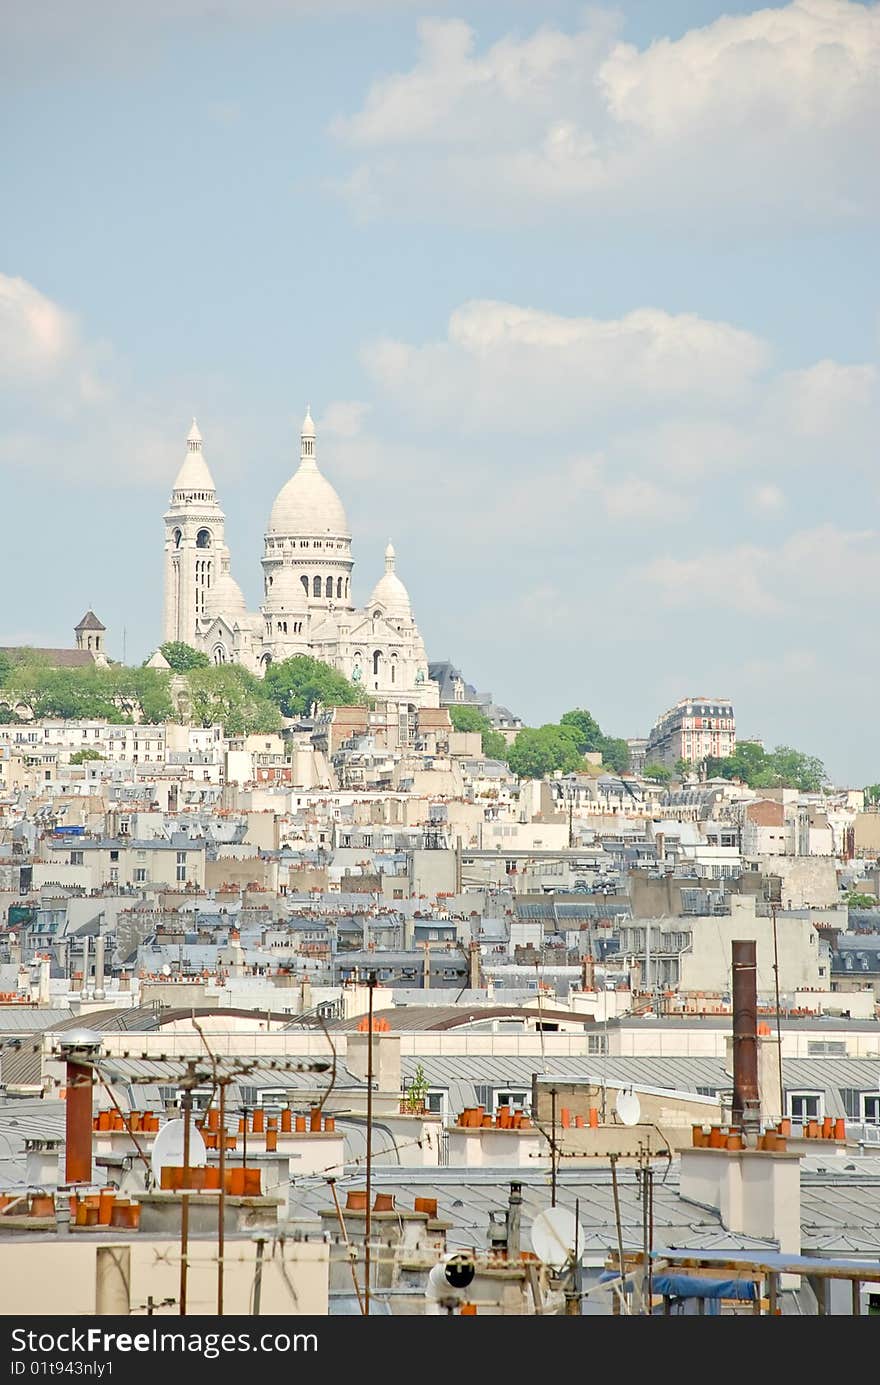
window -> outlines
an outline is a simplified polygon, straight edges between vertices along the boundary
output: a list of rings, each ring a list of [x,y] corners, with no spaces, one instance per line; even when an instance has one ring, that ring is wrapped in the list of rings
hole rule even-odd
[[[817,1092],[809,1092],[801,1091],[787,1093],[788,1113],[793,1122],[802,1124],[807,1121],[812,1120],[822,1119],[824,1115],[824,1094]]]
[[[306,575],[302,575],[300,579],[304,589],[306,596],[308,596],[309,592],[309,586],[308,579]]]
[[[325,590],[325,595],[328,599],[333,597],[334,585],[332,576],[328,576],[326,579]]]
[[[84,861],[84,856],[82,850],[72,850],[70,853],[70,865],[82,865]]]
[[[313,597],[318,598],[321,596],[321,579],[319,576],[315,576],[313,580]]]
[[[135,883],[142,883],[146,882],[147,876],[147,872],[145,868],[136,868],[134,872],[134,877]]]
[[[530,1107],[530,1093],[524,1089],[497,1090],[494,1095],[494,1104],[496,1112],[499,1105],[505,1105],[516,1111],[528,1111]]]
[[[861,1117],[863,1122],[880,1125],[880,1093],[861,1093]]]
[[[186,883],[186,865],[178,865],[176,868],[176,879],[178,883]]]
[[[118,882],[119,874],[118,866],[111,866],[109,872],[109,877],[112,884]]]
[[[821,1040],[813,1041],[807,1040],[808,1057],[823,1056],[847,1056],[846,1040]]]
[[[196,546],[201,549],[205,549],[211,547],[211,535],[209,530],[205,529],[198,530],[196,538]]]
[[[340,576],[337,580],[337,588],[336,595],[339,600],[342,596],[342,592],[343,582]]]

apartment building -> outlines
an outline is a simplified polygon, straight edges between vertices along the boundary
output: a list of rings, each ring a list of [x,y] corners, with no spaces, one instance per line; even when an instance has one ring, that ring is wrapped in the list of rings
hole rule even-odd
[[[645,754],[645,764],[661,764],[671,768],[681,759],[698,765],[708,757],[723,758],[732,754],[736,746],[736,726],[733,706],[729,699],[699,696],[683,698],[656,720],[649,736]]]

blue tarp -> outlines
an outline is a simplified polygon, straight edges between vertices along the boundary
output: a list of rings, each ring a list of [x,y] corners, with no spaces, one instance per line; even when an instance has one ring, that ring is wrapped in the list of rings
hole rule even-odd
[[[652,1284],[655,1293],[677,1298],[732,1299],[755,1300],[755,1282],[748,1280],[723,1280],[703,1278],[680,1274],[653,1275]]]
[[[679,1302],[692,1299],[707,1300],[707,1315],[719,1314],[721,1299],[755,1300],[756,1295],[756,1284],[749,1280],[722,1280],[678,1273],[674,1274],[654,1274],[652,1278],[653,1293]],[[600,1282],[607,1283],[620,1278],[616,1271],[604,1271],[600,1277]],[[634,1286],[631,1279],[625,1286],[625,1292],[631,1292]]]

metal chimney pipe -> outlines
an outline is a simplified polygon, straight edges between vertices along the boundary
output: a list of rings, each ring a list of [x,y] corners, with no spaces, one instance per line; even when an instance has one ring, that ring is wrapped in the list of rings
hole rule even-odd
[[[89,957],[90,947],[88,934],[83,937],[83,957],[82,970],[81,993],[81,999],[85,999],[87,994],[89,977]]]
[[[760,1105],[758,1079],[757,994],[756,942],[752,940],[732,940],[733,1059],[733,1122],[747,1128],[757,1128],[760,1120]]]
[[[510,1186],[507,1220],[507,1249],[508,1259],[518,1261],[520,1257],[521,1237],[522,1185],[520,1181],[511,1181]]]
[[[94,998],[97,1000],[105,998],[104,979],[105,955],[105,940],[103,934],[98,933],[95,944],[95,979]]]

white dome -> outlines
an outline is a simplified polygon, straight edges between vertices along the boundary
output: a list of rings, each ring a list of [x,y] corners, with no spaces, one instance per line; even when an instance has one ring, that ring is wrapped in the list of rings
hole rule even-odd
[[[308,611],[308,603],[306,594],[299,576],[289,567],[284,566],[276,569],[270,574],[272,581],[266,597],[266,606],[279,611]]]
[[[375,587],[369,601],[369,608],[379,604],[388,617],[398,620],[412,620],[410,599],[406,588],[395,572],[396,555],[390,540],[385,553],[385,572]]]
[[[222,570],[206,594],[206,614],[210,619],[222,615],[231,625],[238,617],[247,615],[247,605],[243,594],[238,584],[228,570]]]
[[[328,534],[336,537],[349,536],[348,523],[341,500],[333,487],[320,472],[315,463],[306,461],[302,463],[297,471],[279,492],[272,509],[268,526],[268,533],[289,536],[320,537]]]

